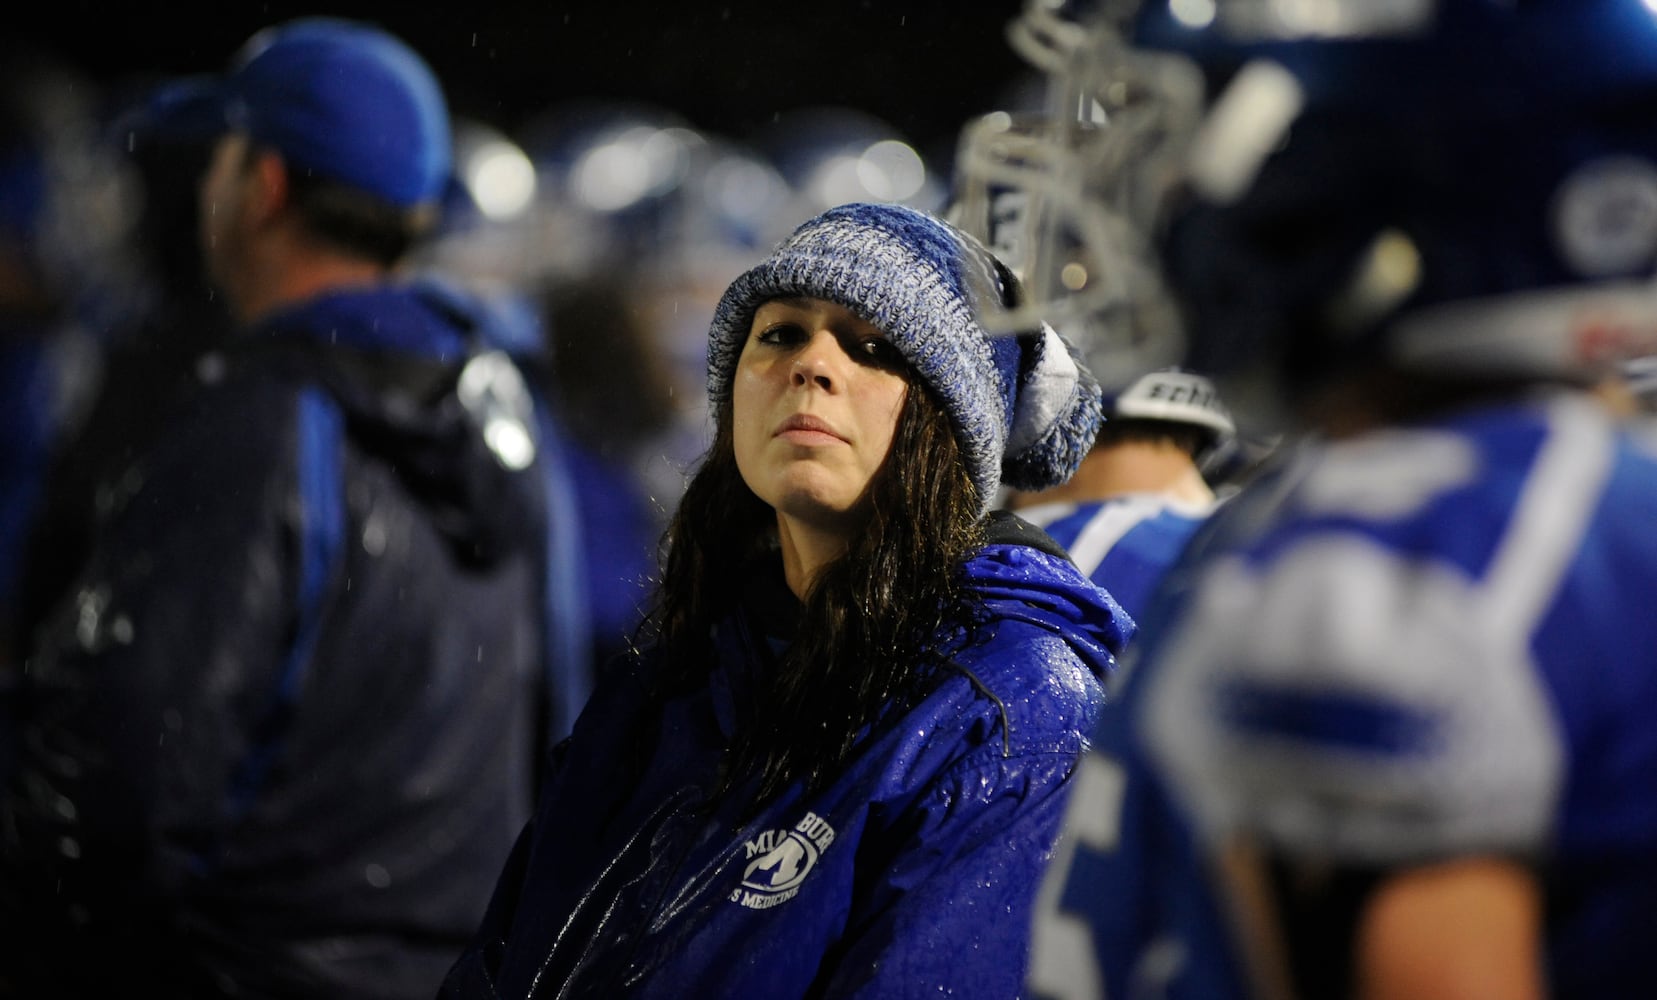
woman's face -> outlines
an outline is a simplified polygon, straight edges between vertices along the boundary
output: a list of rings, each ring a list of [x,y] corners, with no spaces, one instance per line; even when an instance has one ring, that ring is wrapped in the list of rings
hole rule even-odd
[[[861,503],[865,490],[889,452],[907,389],[907,363],[882,332],[841,306],[810,298],[785,298],[768,301],[757,311],[738,361],[732,391],[734,449],[737,465],[748,487],[782,516],[815,530],[850,534],[864,517]]]

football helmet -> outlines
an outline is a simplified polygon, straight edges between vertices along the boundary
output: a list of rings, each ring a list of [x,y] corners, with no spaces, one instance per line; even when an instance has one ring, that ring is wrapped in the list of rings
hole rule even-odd
[[[143,181],[128,161],[124,135],[108,123],[98,89],[80,72],[55,55],[12,41],[0,43],[0,321],[7,325],[43,323],[76,325],[97,336],[129,323],[132,317],[156,305],[138,232],[144,209]]]
[[[531,218],[537,196],[535,168],[522,147],[496,126],[475,118],[456,116],[452,121],[454,179],[444,192],[440,225],[435,238],[414,249],[413,258],[416,268],[439,270],[472,284],[488,286],[514,286],[533,276],[538,255]]]
[[[1193,425],[1209,431],[1218,439],[1230,438],[1237,432],[1233,419],[1212,382],[1204,376],[1174,366],[1145,373],[1106,400],[1107,417],[1153,420]]]
[[[1039,106],[998,110],[967,123],[958,146],[950,217],[985,242],[1020,276],[1027,295],[1019,306],[984,318],[988,328],[1014,332],[1046,319],[1076,343],[1103,385],[1120,388],[1147,370],[1173,365],[1181,359],[1180,330],[1165,293],[1147,232],[1137,224],[1144,201],[1157,194],[1150,181],[1174,173],[1171,140],[1191,133],[1200,119],[1201,81],[1195,70],[1173,60],[1143,56],[1129,47],[1097,8],[1054,0],[1032,0],[1009,28],[1009,42],[1046,80],[1046,96]]]
[[[1191,458],[1206,477],[1223,478],[1239,450],[1237,427],[1215,384],[1202,375],[1176,367],[1168,367],[1147,372],[1134,379],[1119,391],[1105,393],[1104,410],[1107,418],[1154,421],[1195,427],[1203,433],[1202,442]]]
[[[752,145],[774,164],[795,195],[790,210],[796,224],[838,205],[853,202],[895,202],[928,211],[936,210],[943,200],[940,182],[924,156],[895,125],[867,112],[849,107],[817,106],[786,111],[751,136]]]
[[[790,192],[786,181],[758,153],[728,139],[694,127],[675,111],[639,102],[577,101],[562,103],[535,117],[518,133],[537,170],[543,254],[563,263],[558,270],[586,275],[677,264],[717,253],[723,257],[757,258],[786,233],[783,220]]]
[[[1045,60],[1056,102],[1081,101],[1041,122],[1041,153],[961,158],[966,165],[1029,159],[1063,164],[1036,174],[1044,208],[1021,226],[1038,245],[1027,266],[1071,268],[1070,280],[1028,274],[1030,288],[1107,319],[1119,342],[1158,341],[1178,332],[1184,364],[1216,376],[1268,372],[1279,388],[1304,388],[1350,366],[1377,362],[1472,377],[1595,379],[1623,358],[1657,349],[1657,129],[1657,10],[1645,0],[1109,0],[1086,9],[1032,0],[1013,34]],[[987,149],[995,129],[977,122],[963,141]],[[1028,39],[1058,40],[1037,51]]]

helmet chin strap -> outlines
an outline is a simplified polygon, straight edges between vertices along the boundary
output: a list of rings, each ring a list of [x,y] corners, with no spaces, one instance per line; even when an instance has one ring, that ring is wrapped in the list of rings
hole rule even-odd
[[[1400,367],[1430,367],[1440,371],[1499,376],[1532,376],[1595,379],[1610,373],[1623,360],[1657,354],[1657,284],[1641,280],[1543,290],[1450,303],[1411,312],[1394,321],[1386,337],[1388,354]]]

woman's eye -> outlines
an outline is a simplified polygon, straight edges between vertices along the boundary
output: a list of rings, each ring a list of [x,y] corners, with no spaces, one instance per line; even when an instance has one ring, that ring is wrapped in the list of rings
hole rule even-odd
[[[880,337],[871,337],[861,341],[859,345],[862,354],[869,360],[883,366],[902,365],[904,361],[902,354],[891,341]]]
[[[764,329],[755,338],[762,343],[777,345],[784,345],[798,343],[804,336],[804,330],[799,326],[792,323],[783,322],[774,324]]]

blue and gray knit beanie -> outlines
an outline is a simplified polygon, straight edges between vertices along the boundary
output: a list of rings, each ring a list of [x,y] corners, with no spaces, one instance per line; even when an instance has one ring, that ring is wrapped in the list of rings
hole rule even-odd
[[[979,322],[986,309],[1015,303],[1020,294],[1015,277],[976,240],[939,219],[914,209],[888,204],[850,204],[834,208],[800,226],[764,261],[734,280],[719,303],[710,331],[708,378],[710,399],[716,408],[728,404],[736,364],[757,310],[768,299],[793,296],[816,298],[843,306],[884,332],[946,407],[984,512],[990,510],[1002,481],[1021,490],[1039,490],[1067,481],[1090,448],[1102,418],[1100,387],[1070,346],[1051,327],[1012,335],[990,335]]]

